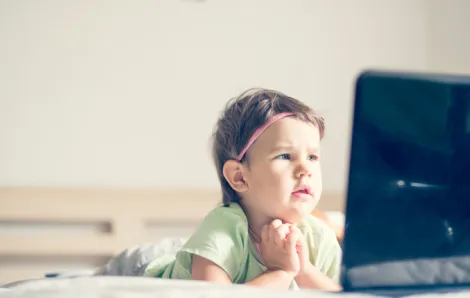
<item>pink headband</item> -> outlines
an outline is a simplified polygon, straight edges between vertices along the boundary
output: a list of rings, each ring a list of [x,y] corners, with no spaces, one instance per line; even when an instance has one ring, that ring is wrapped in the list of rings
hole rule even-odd
[[[286,113],[281,113],[276,115],[271,118],[263,125],[257,129],[249,140],[247,144],[242,150],[239,154],[237,158],[237,161],[241,161],[244,156],[250,147],[263,132],[271,125],[278,120],[288,116],[295,114],[291,112],[284,112]]]

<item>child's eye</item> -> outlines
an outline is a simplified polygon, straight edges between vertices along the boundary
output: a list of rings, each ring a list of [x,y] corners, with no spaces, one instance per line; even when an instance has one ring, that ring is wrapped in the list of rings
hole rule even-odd
[[[311,161],[316,161],[320,158],[316,155],[310,155],[308,159]]]
[[[284,159],[289,160],[290,158],[290,154],[283,154],[279,155],[275,158],[278,159]]]

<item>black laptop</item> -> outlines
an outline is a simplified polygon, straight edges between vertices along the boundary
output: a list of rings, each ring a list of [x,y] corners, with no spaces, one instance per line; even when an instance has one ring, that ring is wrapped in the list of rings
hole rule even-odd
[[[346,222],[341,282],[346,292],[361,292],[381,295],[400,296],[411,294],[470,290],[470,77],[432,74],[365,71],[356,80],[356,88],[346,209]]]

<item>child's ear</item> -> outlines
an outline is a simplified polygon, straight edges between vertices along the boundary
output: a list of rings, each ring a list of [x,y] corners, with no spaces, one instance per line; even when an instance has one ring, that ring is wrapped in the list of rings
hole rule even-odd
[[[244,167],[241,163],[234,160],[228,160],[223,167],[223,174],[226,180],[235,191],[240,192],[244,192],[248,190],[248,186],[246,181],[244,177]]]

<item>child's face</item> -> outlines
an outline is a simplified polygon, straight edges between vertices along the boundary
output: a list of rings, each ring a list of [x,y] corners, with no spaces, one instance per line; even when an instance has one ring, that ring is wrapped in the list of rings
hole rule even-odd
[[[271,218],[278,218],[285,222],[294,223],[313,211],[321,195],[322,189],[322,178],[319,158],[320,150],[320,137],[318,128],[311,124],[291,117],[287,117],[276,122],[266,129],[250,149],[248,155],[248,165],[245,170],[243,176],[248,187],[246,191],[242,193],[244,206],[250,213]]]

